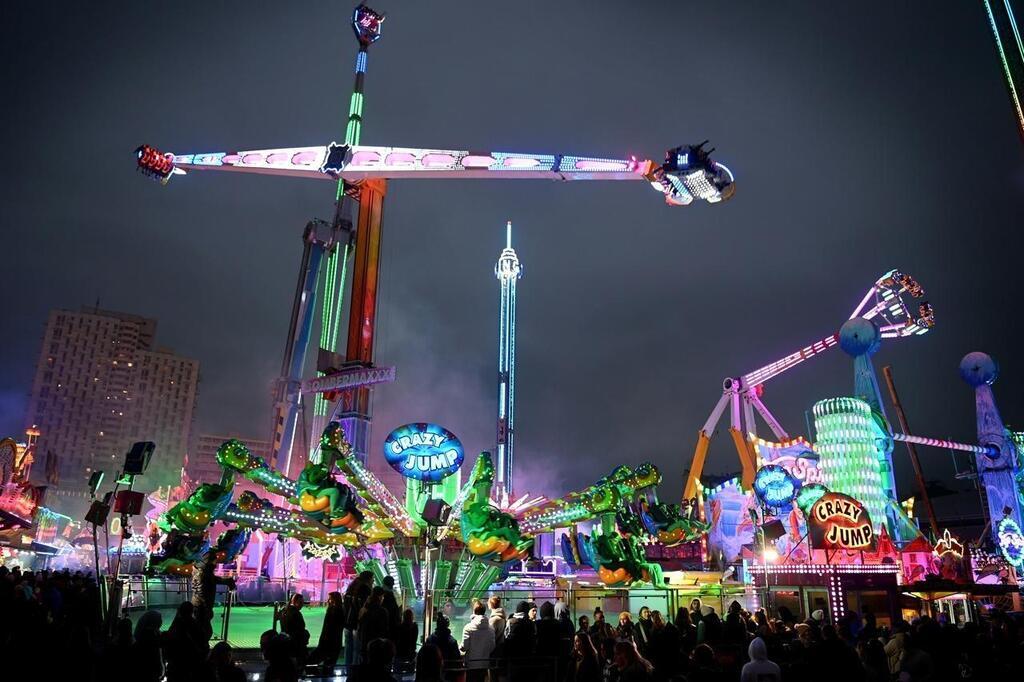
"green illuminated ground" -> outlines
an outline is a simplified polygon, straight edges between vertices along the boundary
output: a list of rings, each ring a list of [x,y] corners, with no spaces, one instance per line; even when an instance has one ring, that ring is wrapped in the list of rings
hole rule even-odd
[[[233,647],[258,649],[261,634],[273,627],[273,610],[272,606],[232,606],[228,627],[227,640]],[[320,606],[309,606],[302,609],[312,646],[318,640],[323,621],[325,607]],[[224,608],[217,605],[214,609],[213,631],[215,640],[220,640],[223,630]],[[165,631],[173,620],[175,609],[169,607],[155,609],[163,615],[163,628]],[[134,623],[143,612],[133,610],[129,615]]]

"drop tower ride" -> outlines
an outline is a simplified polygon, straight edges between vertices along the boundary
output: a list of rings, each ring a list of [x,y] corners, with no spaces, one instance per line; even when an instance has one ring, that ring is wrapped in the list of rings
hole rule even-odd
[[[495,273],[500,285],[499,364],[498,418],[497,423],[497,492],[499,505],[506,505],[513,495],[514,400],[515,392],[515,350],[516,294],[517,281],[522,275],[522,268],[517,255],[511,244],[512,224],[509,220],[506,226],[506,246],[501,252],[495,266]]]

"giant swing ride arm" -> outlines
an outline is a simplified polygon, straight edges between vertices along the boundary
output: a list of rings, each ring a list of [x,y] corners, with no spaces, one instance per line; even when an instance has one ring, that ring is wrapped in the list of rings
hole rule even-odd
[[[703,144],[678,147],[668,151],[663,165],[649,160],[600,158],[562,154],[529,154],[509,152],[453,150],[332,144],[323,146],[181,154],[163,153],[145,144],[135,151],[140,170],[166,183],[173,175],[195,170],[215,170],[344,181],[351,184],[376,179],[433,178],[468,179],[480,178],[576,180],[643,180],[661,193],[669,205],[688,205],[698,198],[713,204],[729,199],[735,191],[733,175],[726,166],[712,160]]]

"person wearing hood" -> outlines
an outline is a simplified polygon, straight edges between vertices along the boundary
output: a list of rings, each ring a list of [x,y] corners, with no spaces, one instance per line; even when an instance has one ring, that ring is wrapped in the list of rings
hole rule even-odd
[[[152,609],[143,613],[136,624],[133,643],[129,654],[129,659],[134,678],[143,682],[158,682],[163,676],[163,665],[160,648],[162,617],[160,613]]]
[[[528,615],[532,605],[530,602],[524,601],[520,601],[517,605],[514,613],[506,619],[505,630],[505,639],[509,636],[516,622],[521,620],[525,621],[529,621],[529,617]]]
[[[750,661],[742,667],[740,682],[781,682],[781,669],[777,664],[769,660],[767,656],[767,647],[763,639],[756,636],[750,643],[748,649]]]
[[[518,604],[515,612],[508,620],[504,642],[504,655],[510,659],[526,659],[534,655],[536,644],[536,630],[535,623],[529,619],[528,615],[531,608],[536,608],[529,602],[522,601]]]
[[[467,671],[466,682],[482,682],[485,678],[487,670],[490,666],[490,659],[495,647],[495,634],[487,618],[485,605],[478,600],[473,603],[473,615],[463,630],[461,648],[464,653]]]
[[[555,619],[555,612],[554,605],[550,602],[545,601],[539,608],[540,618],[536,623],[537,642],[536,651],[537,657],[549,661],[558,661],[562,652],[562,644],[561,639],[562,635],[560,623]]]
[[[445,666],[451,666],[460,662],[462,658],[458,643],[453,638],[451,633],[449,620],[444,614],[438,613],[435,619],[435,630],[426,640],[424,644],[428,644],[437,648],[440,652],[444,661]]]
[[[700,615],[701,619],[697,625],[697,644],[708,642],[716,645],[721,639],[723,630],[721,621],[713,607],[705,605],[701,607]]]
[[[555,617],[561,627],[563,640],[568,640],[568,649],[572,649],[572,642],[575,632],[575,628],[567,605],[559,599],[556,599],[554,606]]]
[[[507,622],[507,617],[504,609],[502,605],[501,597],[497,595],[492,595],[487,602],[490,609],[489,624],[495,635],[495,648],[498,649],[504,641],[505,637]]]

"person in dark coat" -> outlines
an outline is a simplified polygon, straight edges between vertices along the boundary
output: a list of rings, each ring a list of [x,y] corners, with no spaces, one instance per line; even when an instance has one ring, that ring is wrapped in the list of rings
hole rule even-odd
[[[415,667],[415,682],[442,682],[444,660],[440,649],[436,646],[428,641],[420,649],[416,656]]]
[[[322,675],[326,677],[333,675],[335,666],[342,650],[342,641],[345,617],[342,594],[336,591],[329,593],[322,627],[315,653],[315,659],[320,663]]]
[[[627,611],[622,611],[619,615],[618,627],[616,629],[616,639],[620,641],[635,641],[635,625],[632,620],[631,614]]]
[[[360,663],[365,659],[368,644],[372,641],[379,638],[387,638],[390,632],[389,615],[383,604],[385,590],[378,586],[372,588],[371,595],[367,600],[358,619],[357,638],[360,648]]]
[[[567,678],[568,682],[602,682],[602,665],[599,655],[588,634],[582,630],[576,634],[574,639],[571,663],[569,667]]]
[[[682,643],[680,634],[674,623],[666,623],[659,611],[653,611],[651,615],[652,626],[647,653],[647,657],[654,666],[656,680],[667,680],[682,672],[680,662]]]
[[[195,629],[193,621],[193,606],[191,602],[183,602],[178,608],[171,625],[163,637],[164,658],[166,663],[165,675],[168,682],[191,682],[196,675],[199,664],[202,660],[202,648],[199,643],[195,641]]]
[[[621,640],[615,643],[613,665],[618,674],[618,682],[650,682],[653,678],[653,665],[641,656],[634,642],[630,640]]]
[[[396,633],[401,620],[402,615],[401,610],[394,592],[394,586],[395,582],[393,577],[389,575],[383,579],[383,586],[384,592],[382,604],[388,613],[389,619],[388,621],[391,638],[394,639],[394,633]]]
[[[366,601],[370,596],[373,585],[374,576],[371,571],[363,571],[347,587],[343,597],[343,601],[345,617],[345,626],[344,659],[346,667],[350,667],[358,662],[360,646],[357,637],[359,618]]]
[[[135,628],[135,639],[129,655],[129,666],[133,674],[133,678],[139,682],[158,682],[163,676],[163,665],[160,648],[162,617],[159,612],[151,610],[145,612],[138,621]]]
[[[236,665],[233,659],[232,648],[227,642],[221,641],[212,647],[207,663],[207,673],[208,679],[218,682],[246,682],[246,676],[244,671]]]
[[[688,657],[697,643],[697,626],[692,622],[690,612],[685,608],[678,609],[674,625],[679,633],[681,648],[683,655]]]
[[[638,613],[638,619],[635,624],[634,629],[634,637],[639,651],[641,655],[646,656],[650,643],[653,627],[651,616],[651,609],[646,606],[642,606]]]
[[[555,659],[559,656],[562,631],[559,622],[555,619],[554,606],[551,602],[544,602],[539,609],[540,619],[535,621],[537,642],[535,651],[538,657]]]
[[[410,669],[416,657],[416,650],[418,634],[418,625],[415,621],[414,612],[410,609],[406,609],[404,613],[395,638],[396,648],[396,658],[402,670]]]
[[[442,614],[437,614],[435,630],[427,639],[424,646],[431,645],[437,648],[440,652],[446,669],[450,669],[460,664],[462,657],[458,644],[451,633],[449,619]],[[446,674],[444,678],[449,679],[450,675]]]
[[[594,611],[594,620],[589,633],[593,644],[597,650],[600,658],[605,662],[610,661],[613,653],[612,646],[615,640],[615,631],[605,618],[605,614],[599,606]]]
[[[304,596],[300,593],[296,593],[292,597],[287,607],[283,610],[280,620],[282,633],[288,635],[291,645],[292,655],[295,659],[299,671],[303,670],[307,656],[307,648],[310,636],[305,624],[301,611],[304,605]]]
[[[706,644],[698,644],[691,653],[689,670],[686,678],[688,682],[723,682],[725,678],[723,673],[717,663],[714,650]]]

